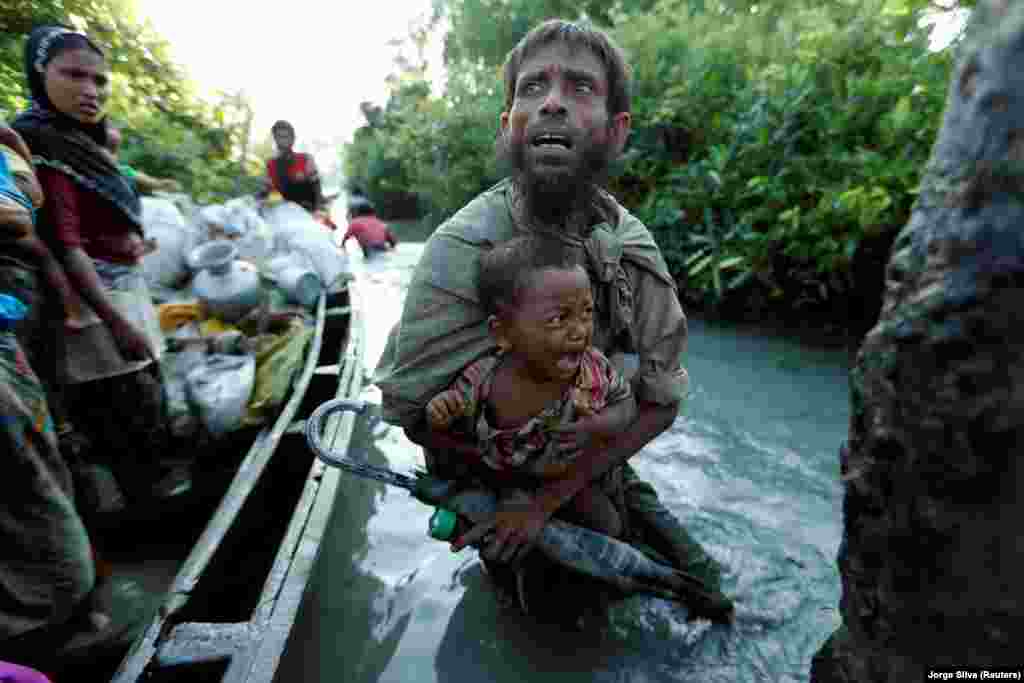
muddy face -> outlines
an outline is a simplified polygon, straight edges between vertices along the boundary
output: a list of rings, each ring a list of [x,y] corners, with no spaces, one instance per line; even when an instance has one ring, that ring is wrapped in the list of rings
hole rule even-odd
[[[499,316],[495,324],[498,343],[509,355],[511,367],[519,369],[538,383],[571,381],[577,373],[584,353],[592,345],[594,305],[589,278],[582,267],[570,269],[545,269],[536,273],[516,304]]]
[[[555,43],[539,49],[521,65],[511,110],[501,115],[502,136],[500,150],[535,214],[548,222],[556,222],[570,211],[588,201],[595,188],[603,183],[611,161],[621,148],[629,129],[629,113],[608,115],[606,71],[596,55],[585,49],[573,49],[565,43]]]

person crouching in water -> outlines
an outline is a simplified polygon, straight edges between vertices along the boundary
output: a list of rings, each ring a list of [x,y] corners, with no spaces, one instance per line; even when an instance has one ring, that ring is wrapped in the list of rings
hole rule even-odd
[[[635,417],[636,404],[629,385],[608,359],[593,346],[594,304],[588,273],[559,241],[540,237],[520,237],[499,245],[481,256],[477,291],[498,350],[465,367],[450,388],[436,395],[426,406],[426,417],[434,430],[459,429],[477,437],[481,461],[466,463],[471,467],[485,466],[481,478],[494,482],[503,503],[527,498],[540,481],[564,476],[570,462],[587,445],[609,439],[629,426]],[[578,492],[560,513],[570,521],[614,537],[622,535],[623,525],[615,504],[617,467]]]
[[[349,226],[341,242],[342,248],[348,239],[355,238],[363,251],[364,257],[368,259],[377,254],[382,253],[397,246],[398,241],[387,225],[377,217],[375,210],[368,201],[352,202],[349,211]]]

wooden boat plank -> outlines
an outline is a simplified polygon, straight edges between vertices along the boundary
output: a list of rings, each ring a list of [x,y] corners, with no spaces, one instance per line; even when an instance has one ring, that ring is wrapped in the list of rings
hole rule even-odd
[[[261,431],[238,471],[221,502],[172,586],[171,592],[185,597],[191,592],[264,470],[268,461],[275,453],[279,442],[301,404],[315,370],[319,356],[324,324],[324,298],[321,294],[318,303],[316,330],[313,336],[303,372],[296,381],[290,398],[269,432]],[[184,603],[169,610],[168,614],[173,614],[182,607]]]
[[[319,486],[304,515],[297,511],[288,531],[287,538],[291,538],[294,530],[298,542],[294,550],[281,548],[261,598],[260,605],[251,624],[260,631],[260,637],[252,642],[249,650],[234,656],[222,683],[245,683],[249,681],[271,681],[277,668],[318,556],[337,495],[341,471],[327,466],[317,458],[313,463],[308,481],[319,481]],[[352,322],[342,364],[344,370],[336,393],[337,397],[355,396],[361,386],[364,339],[363,323],[357,316]],[[348,447],[357,417],[352,413],[345,413],[328,419],[325,429],[333,445]]]
[[[304,434],[305,429],[306,425],[306,420],[296,420],[289,425],[285,432],[285,435],[300,435]]]
[[[158,666],[166,666],[217,661],[228,659],[249,647],[256,636],[249,622],[240,623],[185,623],[175,626],[158,647],[155,660]]]
[[[322,293],[317,302],[316,329],[307,352],[307,361],[300,376],[296,379],[291,396],[272,426],[265,427],[258,435],[212,517],[177,576],[156,616],[140,638],[135,641],[110,683],[134,683],[140,679],[156,652],[156,643],[167,631],[168,619],[186,605],[192,591],[248,496],[254,488],[281,438],[292,421],[303,399],[318,363],[324,329],[326,304],[325,297]]]

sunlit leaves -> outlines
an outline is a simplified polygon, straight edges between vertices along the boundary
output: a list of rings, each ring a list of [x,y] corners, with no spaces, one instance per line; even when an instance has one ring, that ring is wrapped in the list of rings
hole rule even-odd
[[[135,3],[131,0],[0,0],[0,115],[8,118],[26,106],[22,53],[25,38],[35,25],[60,22],[85,30],[103,46],[112,68],[111,118],[124,129],[123,160],[159,177],[175,177],[200,200],[225,197],[253,184],[244,179],[260,172],[254,156],[243,161],[240,157],[247,133],[246,123],[251,117],[251,105],[239,95],[224,96],[212,104],[199,99],[185,72],[173,61],[171,47],[152,26],[138,23]]]

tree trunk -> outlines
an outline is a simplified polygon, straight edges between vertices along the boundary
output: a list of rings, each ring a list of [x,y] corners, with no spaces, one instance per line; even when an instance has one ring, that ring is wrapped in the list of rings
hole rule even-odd
[[[895,242],[886,273],[885,299],[878,324],[866,335],[851,376],[851,420],[848,445],[839,454],[845,488],[843,537],[838,556],[843,591],[840,606],[843,623],[815,656],[811,669],[812,683],[924,681],[929,671],[944,667],[1024,666],[1024,463],[1015,457],[1024,442],[1024,145],[1024,0],[1004,0],[980,4],[950,88],[943,125],[924,176],[919,203]]]

